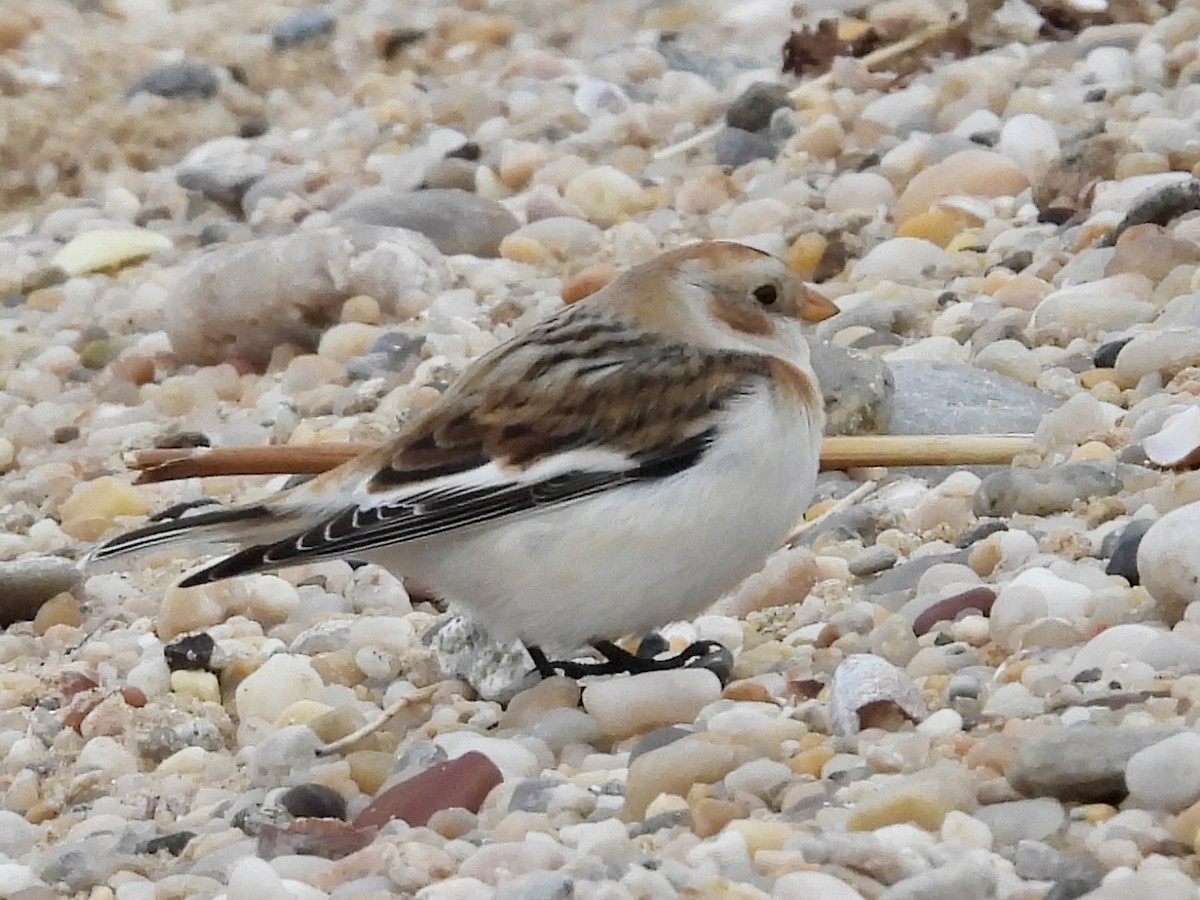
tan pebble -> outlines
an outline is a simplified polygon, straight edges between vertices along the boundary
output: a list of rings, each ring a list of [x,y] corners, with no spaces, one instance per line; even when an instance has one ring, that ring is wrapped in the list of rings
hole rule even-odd
[[[706,215],[710,214],[726,203],[737,189],[728,173],[717,167],[711,167],[693,175],[683,182],[676,191],[674,199],[674,207],[680,213],[686,215]]]
[[[1200,852],[1200,800],[1180,811],[1171,827],[1172,836],[1177,840],[1193,847],[1194,851]]]
[[[1110,368],[1099,368],[1085,371],[1079,374],[1079,380],[1082,387],[1090,390],[1103,383],[1115,383],[1115,371]]]
[[[800,751],[786,762],[795,774],[808,775],[819,778],[825,765],[837,753],[831,746],[823,745]]]
[[[895,222],[900,223],[931,209],[938,199],[951,195],[962,194],[985,197],[1015,196],[1028,187],[1029,181],[1016,165],[1000,154],[994,151],[969,149],[958,152],[925,169],[912,178],[900,197],[893,211]]]
[[[33,824],[39,824],[49,821],[58,817],[59,813],[59,809],[50,803],[43,801],[39,801],[29,808],[25,813],[26,820]]]
[[[327,684],[336,684],[353,687],[362,683],[365,679],[365,675],[355,661],[353,652],[347,648],[325,653],[314,654],[311,659],[313,667]]]
[[[746,843],[748,853],[752,859],[758,853],[765,850],[778,850],[795,835],[794,826],[790,823],[743,818],[732,821],[726,826],[727,830],[741,834]]]
[[[1115,454],[1112,448],[1099,441],[1088,441],[1074,450],[1069,457],[1071,461],[1085,460],[1096,460],[1111,461],[1115,459]]]
[[[469,833],[475,828],[478,820],[476,814],[460,807],[454,808],[437,810],[430,817],[427,823],[428,828],[448,840],[460,838]]]
[[[759,682],[751,680],[741,680],[733,682],[726,686],[722,692],[722,699],[740,701],[763,702],[771,702],[773,699],[769,691]]]
[[[34,633],[40,636],[45,635],[48,629],[55,625],[65,625],[77,628],[83,623],[79,601],[70,592],[61,592],[42,604],[35,615],[32,625]]]
[[[290,705],[281,712],[275,723],[277,727],[285,727],[295,725],[307,725],[336,709],[327,704],[312,700],[300,700]]]
[[[170,680],[171,689],[174,693],[195,698],[202,701],[220,702],[220,690],[218,680],[215,674],[207,671],[195,670],[178,670],[171,673]]]
[[[733,674],[735,678],[749,678],[772,670],[779,664],[791,658],[794,654],[793,649],[779,641],[768,641],[756,646],[745,650],[736,658]]]
[[[629,767],[626,785],[626,805],[621,817],[626,821],[641,821],[650,805],[660,794],[674,794],[682,797],[694,784],[718,782],[737,766],[754,758],[754,752],[750,748],[718,742],[715,737],[700,734],[680,739],[667,746],[639,755]]]
[[[823,113],[816,116],[810,124],[789,141],[789,146],[793,151],[807,153],[818,159],[832,159],[841,154],[846,142],[846,135],[837,116],[830,113]]]
[[[992,573],[1000,561],[1002,554],[999,544],[986,539],[973,545],[969,553],[967,564],[978,576],[987,577]]]
[[[847,828],[852,831],[873,831],[888,825],[911,822],[930,831],[938,831],[946,814],[952,809],[969,810],[975,807],[974,784],[965,765],[949,760],[942,760],[925,770],[902,778],[861,799],[856,805],[847,823]]]
[[[798,236],[788,247],[784,259],[789,268],[805,279],[811,279],[821,261],[828,246],[828,239],[823,235],[816,232],[807,232]]]
[[[381,318],[381,311],[378,301],[373,297],[366,295],[355,295],[346,300],[341,309],[341,321],[345,323],[358,323],[374,325],[379,323]]]
[[[332,709],[307,723],[311,729],[324,743],[329,743],[344,737],[365,724],[366,720],[361,712],[351,707],[342,707]]]
[[[896,231],[896,237],[914,237],[927,240],[941,247],[946,247],[961,230],[965,219],[961,214],[951,210],[936,208],[910,217]]]
[[[692,831],[700,838],[710,837],[720,832],[730,822],[744,814],[741,805],[733,801],[710,798],[703,798],[691,808],[691,819]]]
[[[50,312],[56,310],[65,298],[65,293],[59,288],[51,287],[34,290],[27,295],[23,307],[27,309],[42,312]]]
[[[153,360],[144,356],[129,356],[120,358],[112,364],[113,373],[119,377],[135,385],[139,386],[153,382],[156,374],[156,367]]]
[[[163,235],[145,229],[124,228],[120,229],[100,229],[84,232],[71,240],[54,255],[51,262],[73,277],[96,272],[113,271],[143,260],[156,251],[172,247],[172,241]]]
[[[206,628],[225,621],[237,605],[229,603],[231,590],[224,581],[195,588],[168,587],[156,619],[156,630],[160,638],[166,641],[186,632]]]
[[[72,537],[80,540],[95,541],[113,525],[114,519],[121,516],[142,516],[147,514],[150,504],[138,489],[111,476],[103,477],[77,485],[70,495],[62,504],[59,510],[62,530]]]
[[[600,166],[587,169],[570,180],[563,193],[566,200],[579,208],[590,221],[603,227],[615,224],[629,215],[652,207],[653,201],[648,199],[639,183],[627,174],[611,166]]]
[[[552,709],[575,709],[579,703],[581,692],[578,682],[573,679],[557,676],[542,680],[530,688],[514,696],[505,710],[500,721],[500,728],[520,728]]]
[[[507,141],[501,151],[501,156],[497,169],[497,173],[502,184],[512,190],[519,190],[525,187],[539,168],[549,160],[550,152],[547,146],[528,142]]]
[[[1150,152],[1133,152],[1122,155],[1117,161],[1113,180],[1120,181],[1140,175],[1158,174],[1170,171],[1170,162],[1161,154]]]
[[[361,791],[368,796],[375,796],[390,776],[395,762],[394,756],[390,753],[374,750],[358,750],[347,755],[346,760],[350,767],[350,776]]]
[[[1108,820],[1117,814],[1117,810],[1113,806],[1103,803],[1084,804],[1075,810],[1075,815],[1081,815],[1084,820],[1091,824],[1097,824]]]
[[[561,291],[562,300],[568,304],[572,304],[595,293],[607,285],[616,275],[616,267],[606,263],[601,263],[586,267],[565,281]]]
[[[523,235],[509,234],[502,239],[499,245],[499,254],[502,258],[517,262],[535,266],[551,266],[555,261],[555,256],[553,252],[538,240]]]
[[[15,49],[21,46],[29,35],[34,29],[34,20],[26,13],[11,8],[0,10],[0,52]]]
[[[644,817],[650,819],[663,815],[686,811],[689,807],[686,799],[679,795],[664,792],[658,795],[646,808]]]
[[[473,43],[488,46],[499,46],[507,42],[518,32],[520,27],[517,21],[511,17],[475,12],[462,15],[457,15],[444,20],[439,27],[440,36],[450,44]]]
[[[811,551],[803,547],[781,549],[770,556],[760,571],[751,576],[720,602],[717,608],[723,614],[741,617],[755,610],[801,602],[819,579],[819,570]]]

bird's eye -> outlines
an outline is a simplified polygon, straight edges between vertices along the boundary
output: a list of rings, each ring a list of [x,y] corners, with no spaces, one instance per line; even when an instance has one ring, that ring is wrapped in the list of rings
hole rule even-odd
[[[752,293],[755,300],[763,306],[770,306],[774,304],[778,298],[778,292],[776,286],[771,284],[764,284],[754,289]]]

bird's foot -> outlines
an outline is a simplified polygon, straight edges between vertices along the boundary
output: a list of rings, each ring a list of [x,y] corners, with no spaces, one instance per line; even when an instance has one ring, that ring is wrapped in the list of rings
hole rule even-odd
[[[559,674],[576,679],[591,676],[628,673],[633,674],[682,668],[706,668],[715,673],[724,685],[731,678],[733,661],[729,650],[717,642],[708,640],[697,641],[673,656],[662,658],[656,656],[665,649],[665,642],[657,635],[651,635],[642,641],[636,653],[626,651],[610,641],[597,641],[592,645],[605,659],[597,662],[581,662],[570,660],[549,660],[539,648],[529,646],[528,650],[538,672],[543,678]]]

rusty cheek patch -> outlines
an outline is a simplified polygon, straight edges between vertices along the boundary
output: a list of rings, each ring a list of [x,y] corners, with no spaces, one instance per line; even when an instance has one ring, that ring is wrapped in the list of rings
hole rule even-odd
[[[768,316],[760,311],[745,306],[720,299],[709,300],[708,308],[711,315],[735,330],[752,335],[765,336],[773,333],[773,327]]]
[[[823,401],[812,378],[795,366],[777,357],[771,357],[767,363],[778,393],[803,405],[808,409],[814,411],[823,410]]]

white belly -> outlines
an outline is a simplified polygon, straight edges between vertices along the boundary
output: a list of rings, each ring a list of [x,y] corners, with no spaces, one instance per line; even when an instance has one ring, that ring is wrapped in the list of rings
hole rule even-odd
[[[658,482],[626,486],[562,507],[397,548],[373,557],[393,570],[424,579],[496,634],[517,637],[528,643],[567,651],[595,639],[644,633],[665,623],[697,614],[760,568],[766,556],[780,545],[809,502],[816,475],[821,434],[807,419],[764,414],[770,401],[765,393],[740,400],[730,411],[730,426],[694,468]]]

